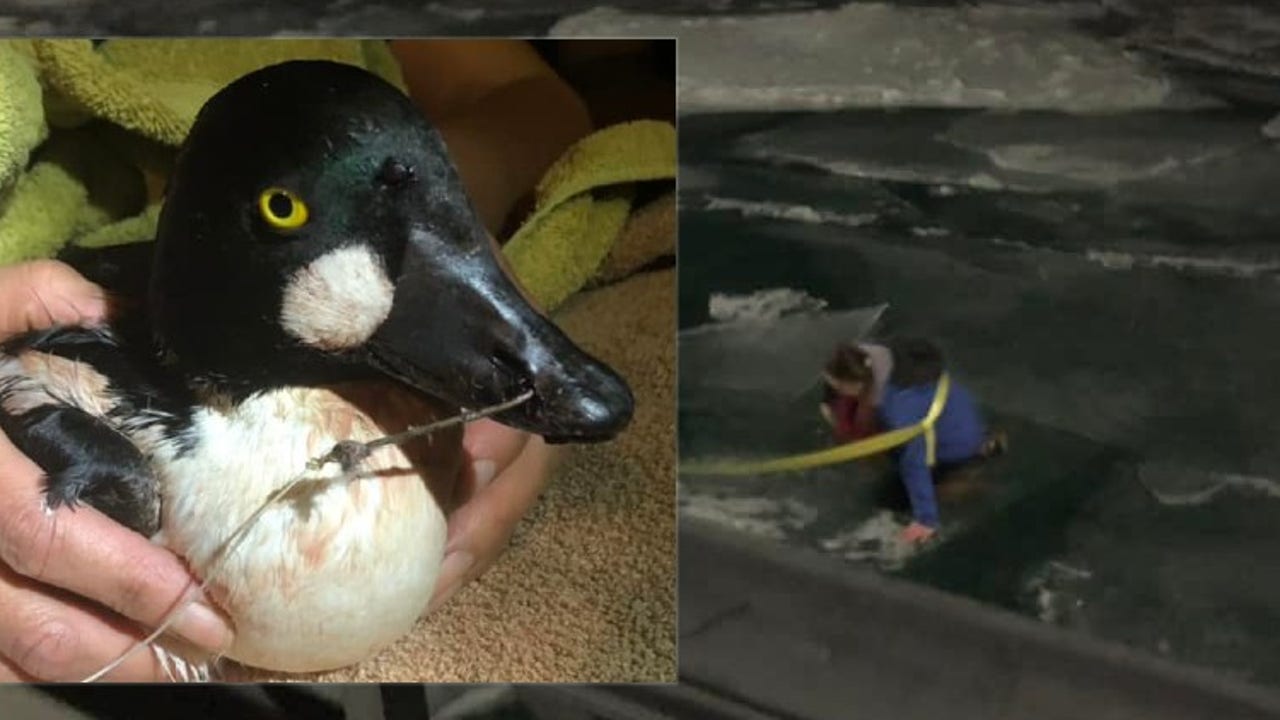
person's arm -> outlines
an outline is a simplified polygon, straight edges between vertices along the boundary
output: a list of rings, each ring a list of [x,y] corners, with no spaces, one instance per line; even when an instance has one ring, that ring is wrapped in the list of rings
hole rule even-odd
[[[833,427],[837,426],[833,410],[837,394],[830,384],[823,382],[823,390],[822,399],[819,405],[819,410],[821,415],[827,423]]]
[[[910,500],[914,521],[927,527],[936,528],[940,521],[932,477],[926,458],[926,445],[924,437],[917,437],[906,445],[899,459],[899,470]]]
[[[519,201],[532,191],[549,167],[573,144],[594,129],[583,99],[525,41],[502,39],[469,40],[397,40],[390,43],[413,101],[440,130],[466,187],[486,227],[496,238]]]
[[[931,530],[936,529],[940,521],[931,471],[928,465],[925,438],[919,435],[903,447],[898,459],[898,470],[909,497],[915,523]],[[886,430],[894,430],[914,425],[920,421],[920,413],[912,413],[910,408],[897,403],[886,401],[883,412]]]

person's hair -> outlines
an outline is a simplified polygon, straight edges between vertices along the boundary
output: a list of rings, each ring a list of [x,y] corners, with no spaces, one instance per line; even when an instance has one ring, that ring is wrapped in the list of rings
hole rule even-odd
[[[930,341],[920,338],[902,338],[889,343],[893,358],[893,368],[890,381],[900,387],[906,387],[931,384],[939,380],[944,368],[944,360],[941,350]]]
[[[872,373],[869,356],[862,348],[852,344],[839,345],[825,367],[826,374],[836,381],[851,383],[869,383],[872,379]]]

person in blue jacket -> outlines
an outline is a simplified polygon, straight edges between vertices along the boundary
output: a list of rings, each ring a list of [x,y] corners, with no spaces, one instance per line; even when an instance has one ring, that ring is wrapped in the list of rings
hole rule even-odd
[[[920,436],[890,452],[909,498],[913,520],[902,533],[903,540],[913,543],[925,542],[936,533],[940,520],[934,485],[936,477],[951,469],[1000,454],[1006,449],[1003,434],[990,434],[977,401],[971,392],[952,378],[946,403],[934,426],[935,442],[935,467],[929,468],[925,436]],[[943,354],[932,342],[918,338],[906,338],[890,343],[888,347],[866,343],[856,344],[855,350],[864,354],[866,366],[873,369],[875,388],[856,388],[863,397],[874,397],[879,430],[885,432],[918,424],[928,413],[944,370]]]

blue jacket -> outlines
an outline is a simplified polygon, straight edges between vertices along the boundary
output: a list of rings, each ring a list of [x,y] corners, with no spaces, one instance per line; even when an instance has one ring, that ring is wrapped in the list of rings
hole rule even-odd
[[[957,384],[953,377],[945,406],[935,425],[936,461],[940,464],[964,462],[978,456],[986,436],[986,427],[976,400],[967,389]],[[923,525],[934,527],[940,524],[932,473],[927,464],[926,442],[923,435],[895,450],[899,472],[910,499],[914,519]],[[886,386],[879,410],[880,420],[885,431],[914,425],[924,418],[932,402],[937,383],[900,388],[891,383]]]

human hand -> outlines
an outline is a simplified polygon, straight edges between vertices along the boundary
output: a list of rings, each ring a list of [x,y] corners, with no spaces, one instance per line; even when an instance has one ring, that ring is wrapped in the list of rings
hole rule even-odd
[[[819,407],[821,415],[828,424],[834,426],[836,423],[830,406],[825,403],[821,403]]]
[[[0,432],[0,681],[75,681],[85,678],[114,660],[159,624],[177,603],[198,585],[177,557],[87,506],[46,511],[43,494],[43,472]],[[104,292],[62,262],[39,261],[0,268],[0,338],[56,324],[97,324],[107,316],[109,306]],[[171,630],[200,646],[217,651],[229,645],[231,632],[224,618],[204,604],[192,603]],[[168,677],[150,652],[136,653],[104,679],[120,681],[156,681]]]
[[[562,454],[561,448],[549,446],[539,437],[507,427],[490,420],[480,420],[467,425],[463,440],[464,452],[470,463],[462,477],[460,504],[449,517],[445,557],[428,612],[433,612],[448,601],[462,586],[483,574],[503,552],[521,518],[529,511],[548,482],[555,464]]]
[[[921,544],[931,539],[936,533],[935,529],[926,525],[913,521],[900,533],[900,538],[905,542],[909,544]]]

